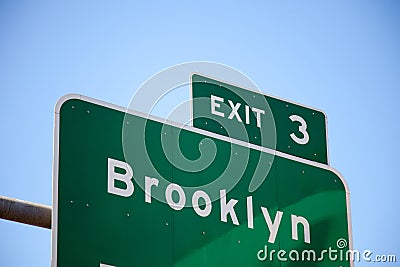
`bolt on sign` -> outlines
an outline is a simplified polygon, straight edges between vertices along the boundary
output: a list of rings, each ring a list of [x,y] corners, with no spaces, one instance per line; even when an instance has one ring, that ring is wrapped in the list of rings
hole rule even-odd
[[[290,155],[200,129],[176,124],[79,95],[66,95],[56,104],[54,147],[52,253],[52,266],[97,266],[101,267],[164,266],[352,266],[352,262],[345,258],[351,245],[349,202],[349,192],[343,178],[329,166]],[[253,179],[262,181],[256,190],[250,192],[249,188]]]
[[[328,165],[327,131],[326,126],[326,116],[322,111],[263,94],[255,91],[249,90],[198,74],[193,74],[191,78],[192,112],[193,127],[202,129],[272,149],[292,155]]]

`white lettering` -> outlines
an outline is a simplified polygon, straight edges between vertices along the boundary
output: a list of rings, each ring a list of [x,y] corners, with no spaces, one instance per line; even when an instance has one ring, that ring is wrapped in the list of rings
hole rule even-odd
[[[216,103],[216,101],[223,102],[224,102],[224,99],[220,97],[212,95],[211,96],[211,113],[218,116],[223,117],[224,117],[224,113],[220,112],[221,111],[216,111],[216,108],[220,108],[220,103]]]
[[[303,226],[304,232],[304,242],[309,243],[310,243],[310,233],[309,224],[307,220],[303,217],[294,215],[291,215],[292,229],[292,239],[297,240],[298,240],[298,231],[297,226],[300,222]]]
[[[207,193],[206,193],[203,191],[199,190],[195,192],[192,197],[192,206],[196,213],[202,217],[207,217],[210,213],[212,208],[211,201],[211,200]],[[206,205],[204,209],[202,209],[199,207],[199,203],[198,203],[200,198],[203,198],[205,202]]]
[[[270,234],[268,241],[270,243],[274,243],[280,224],[283,213],[284,212],[278,211],[275,217],[273,224],[267,208],[263,207],[261,207],[261,209],[268,227]]]
[[[252,196],[248,196],[246,199],[247,203],[247,214],[248,224],[248,228],[254,229],[253,222],[253,205]]]
[[[157,187],[159,183],[159,180],[155,178],[150,178],[152,177],[145,176],[145,202],[150,203],[151,203],[151,188],[152,186],[156,186]]]
[[[134,193],[133,170],[129,164],[112,158],[107,158],[107,165],[108,169],[107,191],[108,193],[124,197],[129,197]],[[171,182],[165,189],[165,200],[170,207],[175,210],[181,210],[185,207],[186,201],[186,197],[185,192],[181,186]],[[223,223],[228,221],[228,213],[233,224],[240,225],[235,210],[235,206],[239,201],[235,199],[227,199],[227,193],[226,189],[219,190],[220,196],[220,219]],[[193,209],[199,216],[204,217],[209,216],[212,210],[212,202],[207,192],[200,190],[196,190],[191,197],[191,202]],[[271,218],[268,208],[260,206],[269,231],[268,243],[273,243],[275,242],[283,215],[282,211],[276,211],[275,218]],[[299,223],[303,226],[304,243],[311,243],[310,232],[310,225],[306,218],[291,214],[291,227],[293,240],[298,240],[298,233]],[[146,203],[152,203],[152,193],[158,192],[153,190],[159,189],[159,180],[148,176],[144,176],[144,190]],[[253,196],[246,196],[246,206],[241,208],[246,208],[247,216],[247,227],[254,230],[254,219]],[[263,252],[265,252],[264,257],[267,255],[267,250],[258,252],[258,258],[263,258]],[[285,255],[278,251],[278,257],[285,257]],[[276,251],[271,250],[270,254],[271,258]],[[201,205],[199,204],[200,198],[204,200]],[[108,265],[104,264],[100,267],[108,267]],[[332,251],[326,251],[331,256]],[[292,258],[291,253],[288,258]]]
[[[226,190],[220,190],[220,195],[221,215],[221,221],[226,222],[227,222],[227,217],[228,213],[230,214],[232,221],[235,225],[239,225],[239,223],[236,214],[234,210],[234,207],[238,201],[239,200],[231,199],[227,204],[226,201]]]
[[[228,100],[228,102],[232,109],[230,115],[229,114],[228,119],[232,119],[234,115],[238,121],[241,122],[242,122],[242,121],[238,113],[238,110],[241,105],[241,103],[232,104],[234,103],[230,100]]]
[[[255,108],[253,106],[252,111],[256,113],[256,117],[257,127],[260,128],[261,128],[261,114],[265,114],[265,111],[257,108]]]
[[[186,197],[184,192],[182,188],[179,185],[172,183],[167,186],[165,193],[166,200],[170,207],[176,210],[181,210],[184,206],[186,201]],[[176,191],[179,195],[179,200],[178,202],[174,202],[172,195],[173,191]]]
[[[250,121],[249,106],[247,105],[245,105],[245,121],[247,125],[248,123],[249,125]]]
[[[129,164],[121,161],[109,158],[108,159],[108,193],[109,193],[125,197],[128,197],[132,195],[134,191],[134,186],[131,180],[133,176],[133,171]],[[125,183],[126,187],[125,189],[117,187],[115,187],[115,180]],[[115,172],[116,167],[124,170],[126,172],[123,174]]]

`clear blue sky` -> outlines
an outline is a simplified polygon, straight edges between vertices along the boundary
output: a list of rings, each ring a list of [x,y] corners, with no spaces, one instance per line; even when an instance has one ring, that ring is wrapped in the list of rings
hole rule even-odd
[[[400,146],[397,140],[400,132],[399,114],[400,86],[400,1],[260,1],[251,3],[243,1],[184,1],[163,3],[151,1],[15,1],[2,0],[0,4],[0,169],[0,195],[51,205],[52,199],[52,168],[54,105],[61,96],[68,93],[77,93],[126,107],[136,89],[149,77],[167,67],[184,62],[201,60],[219,62],[236,68],[252,79],[263,92],[324,110],[328,117],[329,144],[331,165],[345,177],[350,187],[354,249],[369,249],[378,254],[395,254],[400,262],[399,200],[400,178],[397,159]],[[6,221],[0,219],[0,266],[50,266],[51,231]],[[361,262],[355,266],[376,266],[372,263]],[[392,263],[378,266],[396,266]]]

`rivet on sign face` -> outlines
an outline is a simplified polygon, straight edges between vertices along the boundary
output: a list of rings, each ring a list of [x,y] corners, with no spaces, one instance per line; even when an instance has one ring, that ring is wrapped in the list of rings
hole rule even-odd
[[[167,221],[165,224],[167,227],[169,225]]]
[[[272,165],[272,162],[269,162],[270,165]]]
[[[73,109],[76,107],[72,106],[72,110]]]
[[[72,204],[73,202],[71,199],[70,203]]]
[[[239,239],[238,241],[239,245],[241,241]]]
[[[313,113],[312,111],[312,115],[315,115],[314,111]]]
[[[302,173],[304,174],[305,172],[303,169]]]
[[[235,155],[237,155],[237,152],[235,152]]]
[[[220,126],[221,129],[224,127]]]
[[[90,112],[88,109],[87,111],[88,115]]]
[[[205,122],[206,125],[209,123]]]
[[[335,181],[334,179],[335,183],[337,182],[336,178]]]
[[[201,145],[204,143],[200,142],[200,146]]]
[[[86,207],[89,207],[89,204],[86,204]]]
[[[129,124],[129,121],[127,121],[126,124]]]
[[[253,95],[253,99],[254,98],[257,96]]]
[[[256,139],[257,139],[257,136],[253,137]]]
[[[314,153],[314,156],[317,156],[317,153]]]
[[[286,108],[288,108],[288,105],[286,105]]]
[[[165,133],[164,131],[164,135],[167,135],[166,131]]]
[[[126,214],[128,218],[130,215],[129,213]]]
[[[288,147],[290,150],[290,145]]]
[[[206,234],[203,230],[202,234],[205,235]]]

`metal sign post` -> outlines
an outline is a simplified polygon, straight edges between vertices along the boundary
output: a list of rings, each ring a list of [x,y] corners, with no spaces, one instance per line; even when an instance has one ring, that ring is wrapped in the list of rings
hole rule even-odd
[[[4,196],[0,196],[0,218],[8,220],[22,223],[44,228],[51,229],[51,213],[52,211],[50,206],[30,202]]]

